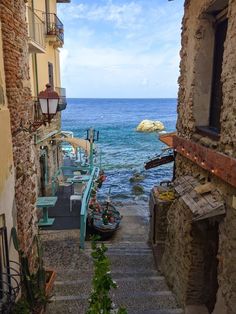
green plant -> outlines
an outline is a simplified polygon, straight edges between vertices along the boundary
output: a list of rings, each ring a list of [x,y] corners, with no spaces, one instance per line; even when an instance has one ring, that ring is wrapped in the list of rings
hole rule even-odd
[[[17,301],[13,308],[11,312],[13,314],[30,314],[30,309],[29,305],[26,300],[25,300],[21,298],[21,299]]]
[[[38,236],[34,236],[33,245],[35,245],[37,249],[37,260],[36,258],[37,269],[35,272],[31,272],[30,270],[28,257],[20,247],[19,240],[16,229],[13,227],[11,231],[14,247],[18,251],[20,263],[21,264],[22,280],[24,290],[23,291],[25,299],[22,297],[21,303],[27,304],[32,314],[36,308],[45,307],[49,300],[49,299],[46,295],[45,289],[46,281],[46,272],[43,265],[43,252],[41,243]]]
[[[92,239],[92,251],[91,256],[93,257],[94,269],[94,274],[92,283],[93,287],[90,297],[89,302],[89,307],[86,314],[109,314],[113,313],[122,314],[127,314],[127,311],[123,308],[115,309],[112,301],[109,295],[111,288],[117,288],[117,285],[112,279],[110,271],[110,262],[108,258],[105,254],[107,248],[103,243],[98,246],[97,241],[99,238],[95,236]]]

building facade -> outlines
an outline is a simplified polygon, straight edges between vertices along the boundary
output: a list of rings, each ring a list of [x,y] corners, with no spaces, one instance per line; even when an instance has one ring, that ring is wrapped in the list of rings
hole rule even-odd
[[[32,97],[34,101],[35,108],[38,108],[37,103],[37,97],[40,92],[45,89],[45,85],[49,83],[52,87],[60,96],[59,107],[60,111],[66,109],[66,94],[65,89],[61,87],[60,70],[59,58],[60,54],[59,48],[62,48],[64,43],[64,27],[57,15],[57,3],[68,3],[71,1],[65,0],[38,0],[40,1],[31,0],[26,3],[29,39],[29,68],[31,88]],[[36,162],[39,170],[38,181],[38,187],[39,195],[51,195],[51,179],[61,164],[61,151],[54,138],[61,132],[61,115],[59,111],[54,119],[46,127],[42,126],[34,133],[34,140],[37,156]],[[41,119],[40,114],[36,109],[34,113],[36,119]]]
[[[50,83],[54,89],[58,87],[58,93],[62,96],[59,101],[58,111],[66,108],[64,89],[63,91],[60,86],[59,53],[58,48],[62,47],[64,38],[63,26],[56,14],[56,4],[71,1],[45,1],[5,0],[0,2],[0,285],[0,309],[5,298],[11,291],[8,286],[14,281],[8,281],[9,260],[17,262],[17,254],[13,247],[11,232],[13,226],[17,228],[21,248],[30,258],[33,268],[34,256],[34,246],[33,241],[34,235],[38,233],[38,213],[36,207],[36,203],[38,195],[47,195],[50,191],[50,178],[60,165],[60,150],[53,140],[52,136],[60,132],[61,122],[60,112],[57,113],[50,124],[35,127],[35,122],[43,119],[42,114],[39,109],[37,97],[40,91],[45,89],[45,84]],[[34,10],[39,12],[37,16]]]
[[[236,238],[235,234],[236,222],[236,91],[236,0],[186,0],[182,29],[182,42],[179,87],[177,133],[173,140],[173,145],[176,152],[175,168],[177,197],[168,210],[167,219],[168,223],[164,254],[162,260],[161,267],[169,284],[174,290],[181,305],[187,309],[193,305],[200,310],[195,313],[236,314]]]

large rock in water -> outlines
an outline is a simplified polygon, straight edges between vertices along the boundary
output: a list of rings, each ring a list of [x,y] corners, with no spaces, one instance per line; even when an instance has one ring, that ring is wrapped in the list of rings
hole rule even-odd
[[[144,188],[140,185],[134,185],[132,188],[132,192],[136,195],[140,195],[144,193]]]
[[[164,129],[164,125],[163,123],[159,121],[148,120],[144,120],[137,126],[136,131],[143,132],[149,132],[162,131]]]

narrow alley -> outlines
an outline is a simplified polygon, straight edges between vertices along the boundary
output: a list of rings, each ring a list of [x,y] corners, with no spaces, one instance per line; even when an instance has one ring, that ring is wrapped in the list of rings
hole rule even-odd
[[[112,299],[117,306],[125,306],[129,314],[179,314],[183,313],[177,304],[174,296],[168,288],[163,277],[156,269],[151,248],[148,244],[148,231],[149,227],[148,218],[143,216],[144,211],[136,205],[119,208],[123,216],[123,218],[120,229],[112,240],[104,242],[108,248],[107,253],[111,261],[112,276],[113,280],[117,282],[118,288],[112,291]],[[52,298],[53,302],[49,304],[47,313],[77,313],[81,314],[86,313],[89,295],[91,290],[92,266],[90,243],[86,241],[86,248],[83,252],[79,248],[79,230],[70,230],[66,231],[41,231],[45,249],[45,264],[56,270],[57,275]]]

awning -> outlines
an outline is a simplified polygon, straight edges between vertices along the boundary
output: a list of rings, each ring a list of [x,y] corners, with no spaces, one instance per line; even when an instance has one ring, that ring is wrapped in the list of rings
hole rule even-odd
[[[176,132],[170,132],[172,133],[160,134],[159,136],[159,140],[161,141],[171,148],[173,148],[173,138],[176,134]]]
[[[90,142],[87,140],[79,138],[68,138],[70,137],[66,138],[62,137],[61,138],[57,138],[56,140],[62,142],[66,142],[70,144],[75,148],[81,147],[79,148],[82,148],[89,156],[90,152]],[[95,144],[94,147],[95,149]]]

